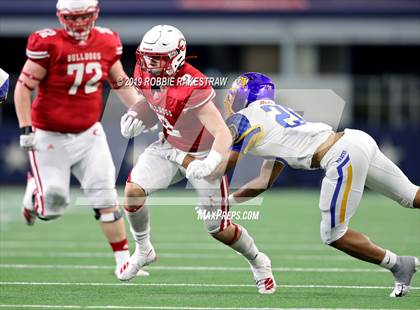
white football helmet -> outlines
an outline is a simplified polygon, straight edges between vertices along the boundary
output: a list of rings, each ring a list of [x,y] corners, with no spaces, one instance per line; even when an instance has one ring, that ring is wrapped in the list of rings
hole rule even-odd
[[[57,15],[60,23],[61,23],[68,34],[77,40],[86,40],[92,28],[94,27],[96,19],[98,18],[99,8],[97,0],[58,0],[56,5],[57,11]]]
[[[184,36],[181,31],[174,27],[169,25],[159,25],[150,29],[144,36],[136,52],[138,65],[140,65],[141,70],[149,73],[153,75],[161,76],[165,75],[172,76],[176,74],[184,63],[186,55],[186,41]]]

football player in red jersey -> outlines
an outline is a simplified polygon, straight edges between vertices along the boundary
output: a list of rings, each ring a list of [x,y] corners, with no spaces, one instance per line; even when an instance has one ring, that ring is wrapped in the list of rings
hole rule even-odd
[[[157,115],[163,127],[163,137],[152,144],[141,154],[128,179],[125,190],[127,215],[136,244],[136,250],[127,263],[121,269],[118,276],[120,280],[128,280],[134,277],[140,268],[156,260],[155,251],[150,241],[149,211],[146,202],[146,196],[159,189],[163,189],[174,183],[179,171],[187,177],[196,190],[198,197],[197,211],[203,215],[205,228],[214,238],[227,245],[245,257],[250,265],[260,293],[265,294],[274,293],[276,286],[272,273],[270,260],[266,255],[258,250],[252,238],[244,227],[231,222],[225,213],[229,210],[228,199],[228,184],[226,176],[210,181],[196,178],[193,171],[183,169],[181,165],[162,158],[160,154],[162,149],[180,149],[184,155],[191,154],[204,160],[197,160],[198,165],[203,164],[215,169],[226,156],[232,141],[231,135],[220,112],[214,103],[215,92],[202,73],[185,61],[186,51],[186,42],[184,36],[177,28],[166,25],[160,25],[152,28],[145,34],[137,51],[137,62],[134,79],[137,83],[137,87],[151,108]],[[125,114],[121,121],[122,134],[127,138],[137,135],[144,129],[141,116],[137,117],[135,109]]]
[[[23,214],[27,224],[32,225],[37,217],[43,220],[50,220],[61,216],[69,203],[70,174],[78,179],[94,210],[96,219],[100,222],[101,227],[115,254],[116,269],[129,258],[128,246],[122,212],[119,207],[117,193],[115,187],[115,169],[104,131],[99,121],[101,117],[103,81],[108,80],[126,106],[131,106],[140,98],[134,87],[125,87],[118,89],[117,81],[127,78],[120,61],[122,47],[118,34],[109,29],[95,26],[99,10],[97,0],[57,0],[57,15],[63,29],[45,29],[34,32],[29,37],[26,52],[27,58],[15,89],[15,105],[21,131],[20,146],[29,152],[32,174],[28,178],[28,182],[23,203]],[[35,100],[31,103],[31,96],[36,87],[38,91]]]

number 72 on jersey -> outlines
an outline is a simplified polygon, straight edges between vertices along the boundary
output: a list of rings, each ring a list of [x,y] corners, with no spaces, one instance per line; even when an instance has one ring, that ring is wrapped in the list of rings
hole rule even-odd
[[[94,75],[85,83],[84,88],[84,93],[89,94],[94,92],[98,89],[100,81],[102,77],[102,68],[100,62],[90,62],[85,64],[83,63],[76,63],[68,64],[67,69],[67,75],[74,75],[74,81],[68,92],[71,95],[76,95],[78,88],[82,83],[84,74],[90,74],[94,73]]]

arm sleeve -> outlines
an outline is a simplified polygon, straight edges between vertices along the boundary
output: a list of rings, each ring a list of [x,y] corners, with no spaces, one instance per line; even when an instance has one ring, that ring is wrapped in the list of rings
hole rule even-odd
[[[48,43],[47,38],[43,37],[39,32],[34,32],[29,36],[27,44],[26,53],[27,57],[38,64],[47,69],[48,68],[51,56],[50,55],[50,47]]]

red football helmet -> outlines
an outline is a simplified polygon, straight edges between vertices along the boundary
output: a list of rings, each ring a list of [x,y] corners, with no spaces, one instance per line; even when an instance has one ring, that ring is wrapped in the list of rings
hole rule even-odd
[[[96,19],[98,18],[99,8],[97,0],[58,0],[56,8],[57,8],[57,15],[60,23],[61,23],[68,34],[77,40],[86,40],[92,28],[94,27]]]

